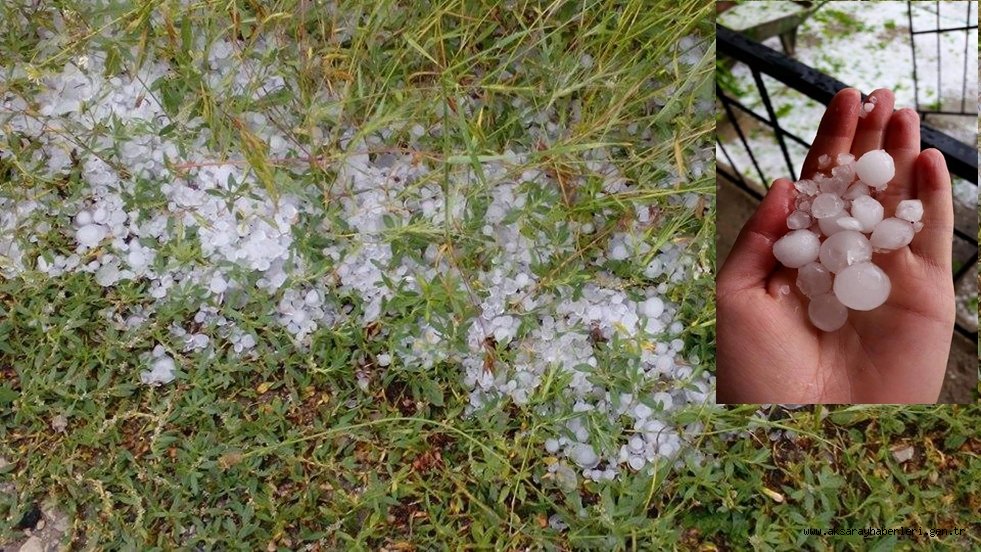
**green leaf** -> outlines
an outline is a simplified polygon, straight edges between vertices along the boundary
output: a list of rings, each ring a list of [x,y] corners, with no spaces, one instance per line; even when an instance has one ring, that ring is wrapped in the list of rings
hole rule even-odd
[[[15,399],[19,396],[19,393],[15,391],[10,387],[6,385],[2,385],[4,386],[0,386],[0,405],[7,405],[12,404]]]

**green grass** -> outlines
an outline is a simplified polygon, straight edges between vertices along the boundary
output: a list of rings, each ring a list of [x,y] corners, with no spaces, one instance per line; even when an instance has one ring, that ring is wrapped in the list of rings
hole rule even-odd
[[[813,13],[812,18],[825,26],[824,33],[827,36],[838,36],[868,31],[865,25],[854,19],[849,13],[831,8],[818,9]]]
[[[385,317],[376,328],[345,324],[315,332],[308,352],[294,347],[287,332],[267,318],[274,299],[254,293],[235,321],[262,338],[255,355],[237,356],[222,345],[211,358],[174,352],[181,373],[174,383],[154,390],[138,385],[139,355],[166,338],[170,324],[192,317],[200,300],[193,288],[175,296],[144,327],[120,331],[105,314],[145,301],[147,286],[139,281],[102,289],[85,273],[50,279],[30,270],[22,278],[0,281],[0,455],[12,463],[0,475],[16,492],[0,494],[0,544],[22,536],[13,527],[33,501],[55,500],[74,520],[68,539],[81,549],[296,549],[313,542],[321,549],[477,549],[866,548],[870,542],[851,537],[804,537],[800,530],[841,524],[878,527],[966,527],[978,509],[979,441],[973,434],[981,413],[977,407],[803,409],[774,421],[754,417],[755,408],[689,407],[676,422],[700,421],[705,431],[687,438],[705,457],[676,468],[661,462],[654,477],[628,474],[613,484],[580,483],[573,490],[546,474],[552,459],[542,449],[555,421],[538,413],[538,406],[562,402],[563,376],[554,372],[525,408],[509,405],[469,417],[458,367],[447,361],[428,371],[373,367],[372,356],[418,331],[419,316],[443,327],[454,344],[466,334],[453,324],[474,310],[472,299],[452,282],[434,282],[419,295],[402,294],[392,300],[404,316]],[[524,228],[561,234],[561,223],[605,212],[614,223],[637,201],[657,205],[662,222],[645,236],[651,244],[683,243],[706,270],[714,265],[714,204],[692,210],[669,199],[687,190],[711,194],[711,175],[691,176],[691,161],[710,146],[715,118],[694,108],[711,85],[711,59],[690,70],[678,64],[672,47],[685,33],[711,33],[711,4],[623,1],[500,4],[467,0],[442,0],[408,11],[397,2],[349,2],[350,20],[300,2],[195,4],[185,11],[175,3],[126,5],[96,14],[81,5],[60,7],[66,41],[57,54],[39,52],[36,28],[56,28],[52,11],[33,15],[28,25],[11,24],[0,37],[4,59],[29,69],[0,86],[27,96],[41,85],[35,79],[89,48],[107,52],[113,70],[132,70],[154,56],[170,60],[174,75],[150,87],[176,120],[205,119],[214,151],[241,152],[271,196],[320,185],[325,199],[336,189],[329,162],[344,155],[337,135],[310,155],[324,161],[301,171],[290,161],[272,159],[236,121],[249,112],[303,114],[290,133],[307,148],[314,126],[345,122],[366,134],[400,121],[444,126],[448,131],[418,154],[447,187],[453,171],[471,170],[508,148],[537,152],[524,168],[574,174],[583,171],[582,152],[609,143],[625,176],[642,185],[629,196],[602,196],[593,178],[569,201],[564,190],[534,189]],[[271,60],[300,85],[261,103],[209,86],[186,37],[192,32],[242,38],[246,58],[259,37],[285,44]],[[478,220],[394,224],[384,234],[396,250],[411,254],[427,243],[439,243],[467,275],[483,267]],[[707,272],[670,290],[686,324],[686,350],[713,365],[714,329],[711,273]],[[13,195],[34,186],[72,199],[85,191],[76,178],[48,183],[28,170],[31,147],[5,135],[0,148],[17,154],[0,166],[2,192]],[[567,116],[575,99],[583,115],[562,140],[548,145],[529,144],[513,100]],[[580,259],[604,245],[602,239],[576,235],[573,250],[540,266],[544,286],[579,285],[592,278]],[[309,254],[311,279],[332,270],[315,252],[345,235],[318,236],[318,220],[303,219],[296,229],[298,247]],[[486,108],[470,116],[435,110],[470,94],[484,95]],[[202,255],[191,234],[170,243],[172,257],[194,263]],[[977,534],[917,543],[956,549],[979,544]],[[161,201],[153,182],[126,201],[148,209]],[[896,464],[889,448],[908,443],[919,451],[911,462]],[[623,129],[631,122],[654,130],[650,142],[631,137]],[[627,262],[616,270],[628,285],[644,284]],[[375,384],[365,393],[355,384],[357,370],[368,370]],[[792,427],[796,440],[770,442],[767,433]],[[53,231],[40,245],[63,251],[66,239]],[[479,207],[487,189],[455,190]],[[571,527],[561,532],[548,528],[548,516],[558,513]],[[610,347],[610,364],[631,359],[627,352]],[[49,427],[58,414],[69,420],[64,434]],[[350,39],[327,39],[339,27],[351,28]],[[506,76],[508,62],[521,58],[524,69]],[[584,52],[594,57],[590,70],[580,64]],[[0,7],[5,22],[19,8]],[[80,148],[92,137],[75,136]]]

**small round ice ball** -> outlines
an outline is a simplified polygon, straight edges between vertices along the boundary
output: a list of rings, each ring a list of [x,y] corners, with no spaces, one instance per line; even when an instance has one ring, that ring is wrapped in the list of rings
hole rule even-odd
[[[872,232],[877,224],[882,221],[884,213],[883,206],[876,200],[868,196],[861,196],[855,198],[852,202],[850,212],[852,217],[856,219],[861,223],[861,232]]]
[[[826,332],[834,331],[842,327],[847,320],[848,314],[847,308],[831,293],[826,293],[812,298],[808,307],[808,316],[814,326]]]
[[[837,194],[831,193],[822,193],[817,196],[812,203],[811,210],[811,214],[816,218],[821,219],[834,216],[842,212],[844,205],[843,201]]]
[[[861,181],[870,186],[879,189],[885,187],[895,174],[895,166],[892,157],[886,152],[880,149],[867,152],[857,161],[855,168],[857,175]]]
[[[143,268],[147,263],[147,257],[143,250],[136,248],[132,248],[127,255],[127,260],[130,266],[135,269]]]
[[[842,168],[840,166],[833,171],[833,177],[819,178],[819,188],[821,193],[829,193],[841,196],[847,189],[854,176],[854,172],[843,174],[838,170]],[[836,174],[834,171],[839,171]]]
[[[212,278],[209,284],[209,289],[212,293],[219,294],[223,293],[228,287],[228,283],[221,274],[215,273]]]
[[[76,214],[74,221],[77,227],[81,227],[89,224],[93,222],[92,215],[88,210],[83,210]]]
[[[893,217],[884,220],[875,226],[870,239],[872,247],[878,250],[894,250],[908,245],[912,240],[915,232],[911,223],[905,220]]]
[[[844,216],[837,219],[836,220],[837,225],[841,228],[845,230],[862,231],[862,225],[860,221],[852,217],[844,217]]]
[[[870,260],[872,255],[872,247],[868,239],[861,232],[844,230],[827,238],[820,247],[819,256],[821,263],[829,270],[834,273],[838,273],[848,266]]]
[[[818,226],[824,236],[830,236],[846,229],[840,225],[840,221],[845,218],[848,218],[848,214],[845,210],[831,217],[823,218],[818,220]]]
[[[853,200],[861,196],[865,196],[869,195],[869,187],[864,183],[860,182],[856,182],[851,184],[842,197],[845,200]]]
[[[792,268],[798,268],[815,260],[818,256],[821,245],[818,235],[808,230],[801,229],[792,231],[780,238],[773,246],[773,252],[778,261],[785,266]]]
[[[664,312],[664,304],[663,300],[657,297],[652,297],[639,304],[640,314],[651,319],[657,318]]]
[[[811,226],[812,220],[810,216],[807,212],[800,210],[796,210],[787,217],[787,225],[791,230],[795,230],[808,228]]]
[[[812,196],[818,194],[819,187],[817,183],[813,180],[803,179],[793,183],[798,192],[807,196]]]
[[[87,247],[94,247],[100,243],[105,237],[107,233],[107,229],[103,226],[98,224],[86,224],[77,230],[76,234],[76,238],[79,243],[80,244]]]
[[[832,282],[833,278],[831,273],[825,266],[818,262],[813,262],[799,268],[796,284],[803,294],[809,297],[813,297],[830,292],[832,288]]]
[[[846,268],[837,274],[833,285],[834,295],[847,307],[855,310],[866,311],[874,309],[881,305],[888,299],[891,289],[891,283],[889,277],[877,266],[869,261],[855,264]]]
[[[920,221],[923,215],[923,205],[921,200],[903,200],[897,205],[895,215],[898,218],[914,223]]]
[[[579,466],[585,468],[594,468],[599,462],[599,458],[592,446],[582,443],[577,443],[571,450],[569,453],[569,457]]]

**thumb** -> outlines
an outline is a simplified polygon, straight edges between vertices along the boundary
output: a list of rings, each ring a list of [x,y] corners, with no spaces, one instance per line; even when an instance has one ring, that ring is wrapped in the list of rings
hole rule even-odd
[[[719,295],[757,287],[763,290],[767,279],[776,266],[776,260],[772,252],[773,243],[789,231],[785,221],[793,207],[794,191],[792,183],[787,179],[779,179],[774,182],[755,213],[744,226],[718,275],[717,290]]]

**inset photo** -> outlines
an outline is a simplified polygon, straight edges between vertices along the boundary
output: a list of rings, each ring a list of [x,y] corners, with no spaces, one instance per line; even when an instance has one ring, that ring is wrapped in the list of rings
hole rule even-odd
[[[716,68],[718,225],[717,396],[720,403],[964,403],[976,401],[978,360],[978,199],[977,194],[978,2],[775,2],[717,3],[717,64]]]

